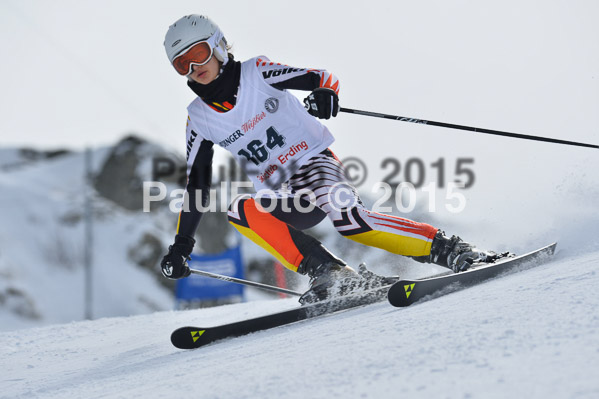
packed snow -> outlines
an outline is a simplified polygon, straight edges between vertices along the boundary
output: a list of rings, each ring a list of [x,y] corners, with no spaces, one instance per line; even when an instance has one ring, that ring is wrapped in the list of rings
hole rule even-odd
[[[201,310],[170,312],[124,318],[111,318],[1,333],[2,397],[74,398],[79,397],[176,397],[229,398],[404,397],[500,398],[508,397],[553,398],[596,398],[599,394],[599,314],[598,275],[599,251],[575,256],[560,249],[554,260],[546,264],[403,309],[393,308],[384,302],[241,337],[219,341],[197,350],[183,351],[170,346],[169,335],[175,327],[189,325],[205,327],[247,318],[297,306],[294,299],[239,304]]]

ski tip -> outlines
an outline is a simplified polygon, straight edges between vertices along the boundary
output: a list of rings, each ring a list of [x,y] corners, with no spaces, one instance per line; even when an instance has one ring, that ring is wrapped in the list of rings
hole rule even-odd
[[[416,280],[400,280],[391,287],[388,292],[388,299],[391,305],[398,307],[403,307],[408,306],[416,302],[429,295],[439,292],[452,284],[458,283],[464,286],[473,285],[496,276],[500,273],[514,267],[525,264],[536,265],[541,264],[554,254],[558,242],[554,242],[550,244],[525,254],[513,257],[506,257],[492,263],[481,263],[461,273],[453,274],[454,273],[432,276],[424,279]]]
[[[553,256],[555,252],[557,244],[557,242],[554,242],[550,244],[529,253],[522,255],[523,256],[528,256],[532,254],[536,254],[540,256]]]

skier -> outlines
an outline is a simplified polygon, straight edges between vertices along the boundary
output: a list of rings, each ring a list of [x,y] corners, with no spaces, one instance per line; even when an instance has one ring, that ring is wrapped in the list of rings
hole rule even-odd
[[[329,295],[332,286],[357,287],[379,285],[387,281],[369,272],[359,274],[328,250],[317,239],[301,232],[328,218],[341,235],[356,242],[413,258],[421,262],[431,262],[459,272],[468,269],[473,262],[492,262],[499,256],[493,252],[481,251],[456,236],[448,237],[439,229],[430,225],[371,211],[364,206],[356,190],[348,180],[342,164],[329,148],[334,140],[329,130],[316,119],[328,119],[338,114],[339,81],[334,75],[323,69],[296,68],[273,62],[263,55],[243,62],[236,61],[220,28],[208,16],[190,15],[182,18],[169,27],[164,44],[169,61],[198,97],[189,106],[186,132],[188,183],[185,210],[180,213],[175,240],[161,263],[162,272],[167,278],[176,279],[189,276],[187,261],[195,243],[194,236],[202,215],[195,205],[200,192],[199,203],[206,206],[210,187],[213,145],[217,144],[231,152],[243,168],[257,190],[274,188],[275,198],[244,194],[233,200],[228,213],[229,222],[241,233],[265,249],[291,270],[310,277],[311,289],[320,299]],[[303,106],[287,89],[310,91]]]

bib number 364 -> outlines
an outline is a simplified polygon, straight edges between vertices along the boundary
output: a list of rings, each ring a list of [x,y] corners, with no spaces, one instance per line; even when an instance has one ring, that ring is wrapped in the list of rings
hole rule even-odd
[[[250,141],[245,149],[238,151],[238,155],[245,157],[247,160],[252,162],[257,165],[268,160],[270,156],[269,151],[277,147],[283,147],[285,143],[285,137],[279,134],[275,128],[271,126],[266,131],[267,138],[265,144],[260,140],[254,140]]]

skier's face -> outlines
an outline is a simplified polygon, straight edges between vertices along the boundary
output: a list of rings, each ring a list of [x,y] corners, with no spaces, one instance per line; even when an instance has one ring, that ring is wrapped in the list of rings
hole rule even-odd
[[[201,65],[192,65],[192,73],[188,75],[188,77],[199,84],[206,85],[213,81],[218,76],[220,67],[218,60],[213,56],[207,64]]]

